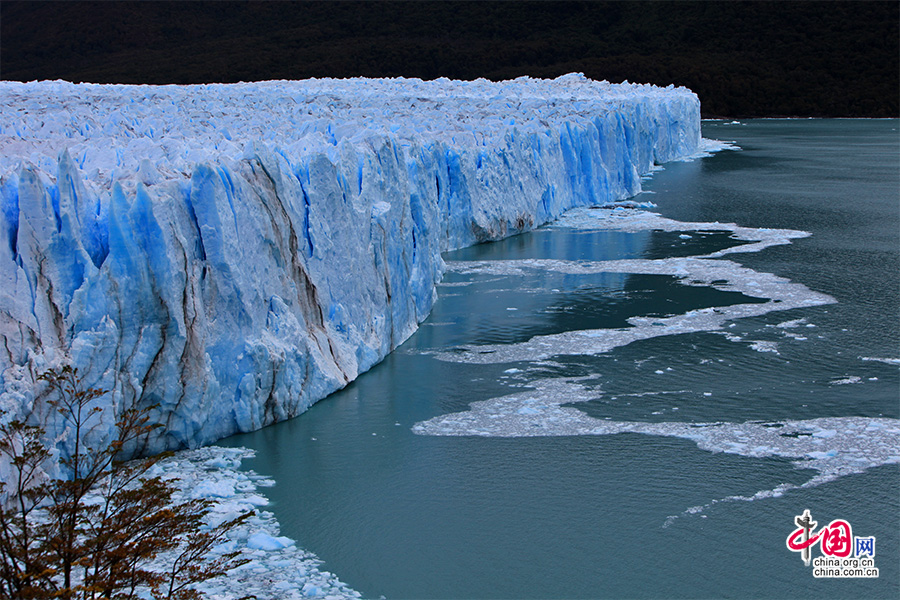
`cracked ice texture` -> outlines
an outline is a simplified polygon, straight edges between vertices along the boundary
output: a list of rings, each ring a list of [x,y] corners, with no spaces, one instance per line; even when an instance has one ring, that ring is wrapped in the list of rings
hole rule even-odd
[[[188,86],[114,86],[44,82],[0,84],[0,407],[23,414],[35,407],[36,373],[64,363],[77,367],[88,385],[113,390],[104,400],[105,424],[94,433],[102,439],[122,404],[157,405],[153,416],[166,426],[149,450],[195,446],[294,416],[364,372],[410,336],[431,309],[444,267],[440,252],[525,231],[556,218],[569,208],[625,198],[640,192],[640,176],[659,163],[696,154],[700,147],[699,100],[689,89],[591,81],[577,74],[550,81],[522,78],[514,81],[324,80]],[[51,421],[49,434],[58,435],[62,426]]]

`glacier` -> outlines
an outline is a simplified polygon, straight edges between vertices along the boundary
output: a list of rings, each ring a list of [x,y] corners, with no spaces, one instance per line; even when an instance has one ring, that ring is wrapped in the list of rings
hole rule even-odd
[[[699,99],[685,88],[599,82],[574,73],[552,80],[522,78],[505,82],[398,79],[317,80],[178,86],[93,85],[62,82],[0,82],[0,408],[13,415],[36,414],[54,438],[64,441],[64,426],[48,414],[38,374],[66,363],[78,369],[87,386],[106,389],[100,423],[90,434],[105,440],[122,406],[152,407],[152,418],[165,425],[143,451],[196,447],[298,415],[315,402],[348,384],[408,338],[431,310],[444,269],[442,252],[527,231],[557,218],[568,209],[625,199],[641,192],[641,178],[659,164],[702,154]]]

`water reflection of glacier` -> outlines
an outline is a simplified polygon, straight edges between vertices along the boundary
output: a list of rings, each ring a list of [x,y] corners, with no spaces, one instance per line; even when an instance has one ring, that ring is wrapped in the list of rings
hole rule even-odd
[[[755,229],[717,223],[679,223],[651,213],[582,209],[569,212],[556,226],[590,230],[601,228],[630,232],[650,230],[675,231],[729,231],[735,240],[747,242],[700,256],[652,259],[629,258],[617,260],[590,260],[524,259],[453,262],[448,265],[449,270],[458,274],[500,277],[533,277],[535,272],[546,278],[549,272],[573,277],[605,274],[671,275],[684,285],[713,288],[722,291],[735,292],[765,301],[697,309],[670,316],[651,318],[634,316],[628,319],[628,327],[578,330],[534,337],[522,343],[469,345],[435,354],[441,360],[482,364],[542,360],[558,355],[589,355],[602,353],[633,342],[661,336],[718,330],[734,319],[759,316],[771,312],[834,303],[833,297],[810,290],[805,286],[771,274],[758,272],[719,257],[736,252],[754,252],[773,245],[790,243],[790,239],[806,237],[808,233],[788,230]]]

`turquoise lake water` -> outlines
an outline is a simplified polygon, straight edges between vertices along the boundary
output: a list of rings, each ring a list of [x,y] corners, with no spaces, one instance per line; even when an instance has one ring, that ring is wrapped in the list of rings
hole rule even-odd
[[[710,224],[669,231],[557,226],[444,255],[449,267],[433,312],[411,339],[369,372],[297,419],[223,441],[256,449],[258,457],[244,464],[278,482],[266,492],[284,533],[325,561],[323,566],[369,598],[898,598],[900,589],[900,464],[853,468],[833,480],[751,500],[720,501],[807,482],[817,474],[740,432],[711,451],[676,433],[684,423],[804,422],[823,417],[900,418],[900,140],[897,120],[757,120],[738,124],[704,122],[704,137],[735,141],[741,149],[668,165],[643,183],[647,192],[634,200],[656,204],[652,211],[675,221]],[[818,579],[784,543],[805,508],[821,526],[835,519],[848,520],[857,536],[876,536],[877,579]],[[760,274],[783,277],[784,300],[829,297],[834,300],[780,311],[768,295],[666,266],[743,244],[714,222],[753,228],[801,230],[812,234],[789,243],[712,259]],[[661,433],[495,435],[489,431],[512,431],[503,414],[486,415],[462,435],[437,435],[427,424],[457,412],[470,416],[470,403],[512,397],[515,418],[527,417],[537,429],[559,425],[538,416],[548,405],[574,408],[591,423],[659,424]],[[663,331],[666,319],[708,308],[711,318],[745,306],[760,313],[672,334]],[[575,348],[566,333],[583,331],[599,340],[609,332],[636,338],[595,354]],[[839,452],[840,431],[812,430],[775,439],[815,441],[826,461]],[[571,272],[567,266],[624,260],[623,272]],[[496,270],[524,258],[545,261],[514,275]],[[874,425],[859,435],[859,446],[884,439]],[[566,394],[577,387],[590,397],[574,405]],[[515,399],[534,392],[535,404]],[[538,358],[529,342],[544,344]]]

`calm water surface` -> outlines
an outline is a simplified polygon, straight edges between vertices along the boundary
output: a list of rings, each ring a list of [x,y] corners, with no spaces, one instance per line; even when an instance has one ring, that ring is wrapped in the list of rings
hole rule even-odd
[[[324,566],[368,597],[409,598],[785,598],[897,598],[900,594],[900,466],[886,465],[776,498],[714,504],[698,515],[683,515],[664,527],[668,517],[714,500],[807,481],[815,473],[794,467],[788,459],[708,452],[687,439],[631,434],[530,438],[440,437],[413,434],[414,424],[469,408],[469,403],[518,393],[537,378],[591,377],[598,398],[576,406],[593,417],[620,421],[691,422],[809,419],[821,417],[900,417],[898,365],[863,358],[900,359],[900,149],[897,120],[758,121],[738,125],[704,122],[704,137],[734,140],[743,148],[691,162],[670,164],[643,185],[659,214],[679,221],[732,222],[745,227],[803,229],[813,236],[757,252],[727,257],[759,272],[773,273],[835,297],[837,303],[736,320],[729,338],[713,331],[655,337],[592,356],[561,354],[548,363],[473,364],[438,360],[434,352],[471,344],[508,344],[572,330],[628,327],[628,317],[677,315],[694,309],[763,301],[734,291],[680,284],[671,276],[618,274],[569,275],[541,270],[518,278],[448,272],[433,313],[415,335],[377,367],[297,419],[225,441],[257,449],[258,456],[245,465],[278,481],[268,492],[284,533],[324,559]],[[551,228],[448,254],[446,261],[538,258],[570,261],[677,257],[704,254],[742,243],[721,232],[602,232]],[[805,507],[823,525],[836,518],[851,522],[855,535],[876,535],[878,579],[816,579],[784,542]],[[772,342],[778,353],[754,350],[751,340]],[[796,328],[776,327],[803,318]]]

